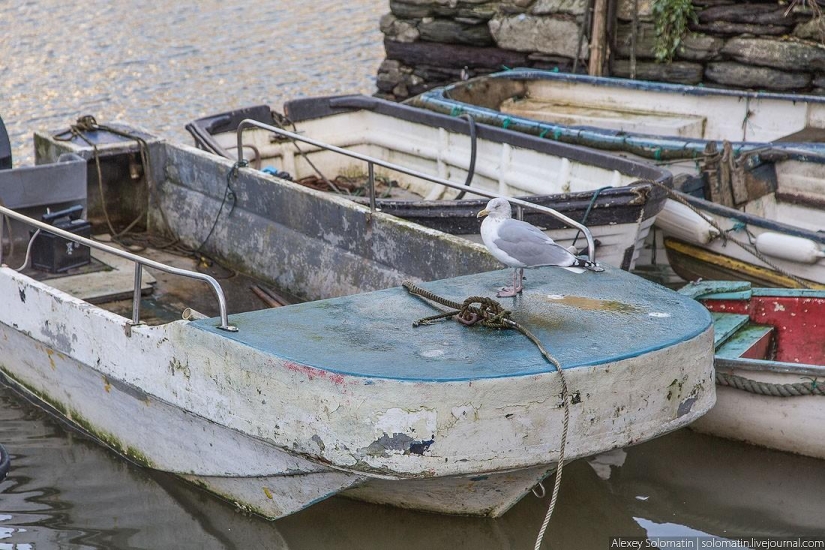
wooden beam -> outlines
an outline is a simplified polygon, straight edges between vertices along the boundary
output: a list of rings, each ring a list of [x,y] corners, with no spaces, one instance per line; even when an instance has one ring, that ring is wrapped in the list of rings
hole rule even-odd
[[[590,50],[589,74],[595,76],[603,76],[606,56],[607,36],[608,0],[595,0],[593,11],[592,37],[590,46]]]

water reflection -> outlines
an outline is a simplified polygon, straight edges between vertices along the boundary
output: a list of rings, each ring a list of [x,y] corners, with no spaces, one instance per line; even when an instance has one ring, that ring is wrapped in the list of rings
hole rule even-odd
[[[293,515],[273,522],[242,513],[232,505],[168,475],[139,468],[70,431],[5,388],[0,388],[0,436],[13,456],[13,468],[0,487],[0,548],[52,548],[57,547],[123,549],[147,548],[286,549],[396,549],[449,548],[457,550],[532,548],[549,500],[527,496],[500,520],[454,517],[401,510],[334,497]],[[822,535],[822,496],[825,492],[825,471],[820,461],[724,441],[683,430],[641,445],[572,463],[566,469],[559,502],[545,539],[550,548],[608,549],[610,536],[711,535],[728,538],[739,536]]]
[[[192,142],[182,127],[194,118],[243,106],[265,103],[280,108],[285,100],[300,96],[345,93],[374,93],[376,71],[384,55],[378,20],[389,9],[386,0],[320,1],[309,2],[229,0],[111,2],[106,0],[81,2],[12,0],[0,3],[0,21],[4,21],[0,52],[0,111],[9,131],[16,165],[33,163],[30,136],[35,129],[51,130],[64,127],[81,115],[93,114],[99,122],[125,121],[142,126],[165,137]]]

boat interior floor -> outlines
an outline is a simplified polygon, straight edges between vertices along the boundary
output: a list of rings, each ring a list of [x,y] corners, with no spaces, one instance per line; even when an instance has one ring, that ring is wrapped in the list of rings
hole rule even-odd
[[[21,273],[129,319],[132,315],[135,274],[133,261],[92,249],[90,264],[60,273],[53,273],[28,266]],[[97,235],[94,239],[170,266],[208,274],[216,279],[224,290],[229,314],[245,312],[298,302],[296,298],[260,280],[226,267],[203,255],[183,252],[179,250],[139,246],[126,247],[113,241],[106,235]],[[181,319],[186,308],[209,317],[219,316],[218,302],[208,285],[204,282],[145,267],[142,274],[140,321],[150,325],[157,325]],[[17,245],[11,256],[5,255],[3,262],[15,269],[25,261],[25,246]]]
[[[820,143],[825,142],[825,128],[806,127],[801,130],[774,140],[776,142],[815,142]]]

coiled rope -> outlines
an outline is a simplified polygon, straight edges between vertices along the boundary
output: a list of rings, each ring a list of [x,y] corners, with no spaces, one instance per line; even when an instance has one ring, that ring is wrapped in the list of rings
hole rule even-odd
[[[729,387],[758,395],[777,397],[824,396],[825,396],[825,388],[819,386],[816,379],[810,379],[809,383],[780,384],[761,382],[737,375],[717,371],[715,376],[716,384]]]
[[[557,501],[565,457],[565,450],[569,425],[570,408],[568,387],[562,366],[545,348],[539,340],[527,329],[510,318],[511,312],[504,309],[499,302],[488,297],[472,296],[460,303],[439,296],[417,286],[410,281],[405,281],[401,284],[409,293],[452,309],[433,316],[426,317],[413,323],[414,327],[430,324],[435,321],[455,316],[458,321],[468,326],[476,324],[496,329],[511,328],[521,333],[535,345],[546,360],[553,365],[559,374],[562,387],[562,398],[564,409],[562,433],[559,450],[559,457],[551,499],[533,550],[539,550]]]

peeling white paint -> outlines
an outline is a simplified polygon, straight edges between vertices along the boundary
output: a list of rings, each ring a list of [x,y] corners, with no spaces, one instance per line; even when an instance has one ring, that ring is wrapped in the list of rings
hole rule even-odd
[[[422,409],[409,412],[399,408],[391,408],[382,413],[378,414],[374,423],[375,429],[374,433],[377,438],[384,434],[390,435],[397,434],[405,434],[417,439],[431,439],[436,432],[437,420],[437,414],[435,410]]]

